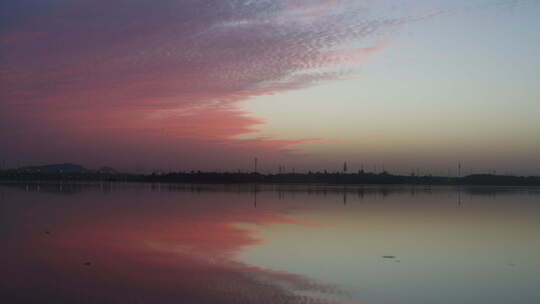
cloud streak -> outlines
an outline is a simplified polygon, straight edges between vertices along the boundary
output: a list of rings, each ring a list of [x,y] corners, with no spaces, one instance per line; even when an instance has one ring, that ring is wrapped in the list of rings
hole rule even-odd
[[[24,130],[24,135],[3,131],[0,136],[15,143],[8,153],[13,158],[22,151],[32,149],[48,134],[54,134],[61,141],[88,150],[88,145],[74,139],[81,138],[99,145],[103,144],[102,130],[116,130],[117,140],[107,139],[109,144],[98,148],[112,153],[101,160],[118,163],[120,158],[113,153],[126,147],[116,144],[137,137],[141,144],[134,154],[153,154],[143,148],[162,138],[159,144],[187,151],[186,158],[199,153],[192,141],[242,143],[236,136],[257,132],[256,126],[265,122],[242,110],[239,102],[255,97],[305,88],[346,77],[356,65],[365,63],[374,53],[383,51],[386,45],[369,40],[374,35],[424,16],[420,14],[396,16],[369,15],[373,1],[284,1],[196,0],[127,1],[123,0],[97,1],[79,0],[53,3],[40,13],[29,13],[1,29],[0,48],[1,116],[4,126]],[[249,141],[251,148],[268,155],[284,155],[288,146],[311,141],[307,139],[286,140],[269,138],[261,133],[258,140]],[[42,161],[50,161],[52,156],[42,153]],[[51,149],[50,154],[63,154],[61,149]],[[147,138],[153,133],[162,137]]]

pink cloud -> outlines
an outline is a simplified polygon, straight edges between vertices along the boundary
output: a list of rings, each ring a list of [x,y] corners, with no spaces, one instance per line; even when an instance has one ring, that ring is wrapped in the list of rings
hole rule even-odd
[[[351,42],[358,42],[408,19],[368,17],[366,7],[349,1],[298,1],[292,4],[317,17],[308,24],[298,23],[295,14],[290,15],[291,1],[256,2],[214,1],[207,7],[196,1],[157,2],[141,1],[134,3],[118,0],[101,3],[86,0],[69,3],[20,22],[0,36],[1,63],[0,68],[0,118],[2,126],[1,137],[14,143],[6,151],[12,161],[26,159],[42,162],[63,161],[79,161],[90,165],[110,164],[131,168],[127,163],[147,162],[149,158],[162,168],[181,151],[186,163],[200,164],[199,156],[212,154],[205,149],[230,149],[223,152],[236,167],[248,153],[257,153],[268,159],[287,158],[294,145],[316,141],[312,139],[283,140],[256,133],[264,120],[242,110],[238,103],[254,97],[301,89],[340,79],[348,73],[338,67],[362,64],[373,54],[383,50],[382,46],[349,49],[342,47]],[[346,5],[346,11],[339,14],[321,14],[325,10],[331,10]],[[237,136],[251,134],[256,140],[238,140]],[[121,151],[130,150],[128,161]],[[98,154],[73,151],[104,151]]]
[[[384,51],[388,48],[389,44],[385,42],[385,44],[382,43],[378,45],[373,47],[357,49],[350,49],[326,52],[327,62],[328,66],[337,65],[357,65],[364,64],[368,61],[371,56]]]

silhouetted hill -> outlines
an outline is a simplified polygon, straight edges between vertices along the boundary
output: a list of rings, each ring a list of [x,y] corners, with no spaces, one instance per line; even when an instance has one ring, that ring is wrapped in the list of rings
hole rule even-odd
[[[40,166],[36,166],[22,167],[17,170],[20,171],[38,173],[57,173],[61,172],[68,173],[78,173],[87,172],[87,169],[80,165],[69,163],[64,163],[62,164],[53,164]]]

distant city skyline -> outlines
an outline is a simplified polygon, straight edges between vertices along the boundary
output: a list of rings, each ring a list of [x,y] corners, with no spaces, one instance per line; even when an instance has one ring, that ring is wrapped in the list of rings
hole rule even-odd
[[[414,0],[410,1],[300,0],[245,1],[237,0],[180,1],[158,0],[152,1],[20,0],[0,3],[0,162],[3,168],[70,162],[93,168],[109,166],[122,171],[245,171],[276,172],[297,171],[387,171],[400,174],[420,172],[441,176],[476,173],[540,175],[540,87],[537,80],[540,69],[540,1],[536,0]]]

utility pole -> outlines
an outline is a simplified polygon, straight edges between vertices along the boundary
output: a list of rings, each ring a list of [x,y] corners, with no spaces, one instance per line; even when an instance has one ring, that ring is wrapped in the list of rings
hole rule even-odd
[[[254,161],[254,173],[257,173],[258,171],[258,158],[255,158]]]
[[[347,164],[347,162],[344,162],[343,168],[343,172],[346,173],[348,169]]]
[[[461,177],[461,162],[459,162],[458,165],[458,177]]]

